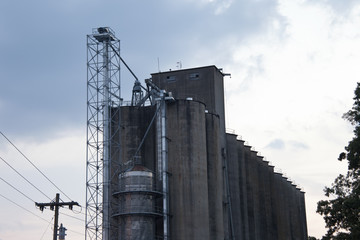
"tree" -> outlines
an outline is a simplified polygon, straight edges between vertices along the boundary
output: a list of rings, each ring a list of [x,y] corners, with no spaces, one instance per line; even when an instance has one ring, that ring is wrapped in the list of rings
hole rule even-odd
[[[317,239],[316,238],[312,236],[308,236],[308,240],[319,240]]]
[[[341,161],[346,159],[348,164],[348,170],[346,175],[340,174],[335,180],[330,187],[325,187],[324,191],[326,197],[331,198],[330,200],[322,200],[318,202],[317,208],[317,212],[323,216],[328,230],[326,234],[322,239],[325,240],[331,239],[338,240],[345,240],[360,239],[360,83],[358,83],[355,92],[353,108],[343,115],[343,118],[349,121],[354,127],[354,137],[345,148],[345,152],[340,153],[338,160]]]

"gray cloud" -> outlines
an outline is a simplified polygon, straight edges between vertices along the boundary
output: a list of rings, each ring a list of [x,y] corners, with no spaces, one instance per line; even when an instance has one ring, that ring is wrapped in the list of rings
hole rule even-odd
[[[8,1],[0,3],[0,28],[2,35],[0,42],[0,76],[2,83],[0,90],[1,101],[0,116],[0,126],[8,132],[23,136],[30,135],[42,136],[51,134],[66,126],[73,128],[85,128],[86,120],[86,35],[91,33],[92,27],[105,26],[112,26],[121,42],[121,55],[140,79],[148,78],[152,72],[157,72],[157,58],[159,57],[161,70],[175,69],[176,61],[182,61],[184,67],[193,67],[210,64],[226,65],[230,60],[231,49],[228,45],[228,39],[233,38],[236,43],[264,30],[271,18],[280,18],[277,12],[277,1],[273,0],[251,1],[247,0],[228,2],[231,6],[222,10],[219,14],[215,14],[218,4],[195,5],[191,2],[185,1],[170,2],[163,0],[157,1],[157,5],[150,1],[143,1],[140,8],[137,1],[111,1],[111,8],[96,1],[90,1],[83,5],[69,1],[62,3],[38,0],[22,3],[22,8],[18,7],[16,2]],[[122,76],[123,97],[128,99],[133,80],[123,67]],[[256,70],[252,69],[249,74]]]
[[[301,150],[301,149],[305,150],[310,148],[309,147],[307,144],[297,141],[289,141],[290,146],[295,149]]]
[[[307,144],[297,141],[292,140],[288,141],[281,139],[278,138],[273,140],[268,144],[267,143],[266,148],[269,148],[277,150],[283,150],[288,147],[290,147],[295,150],[304,150],[309,149],[309,146]]]
[[[281,139],[275,139],[271,141],[266,147],[267,148],[269,148],[279,150],[283,150],[285,147],[285,142]]]

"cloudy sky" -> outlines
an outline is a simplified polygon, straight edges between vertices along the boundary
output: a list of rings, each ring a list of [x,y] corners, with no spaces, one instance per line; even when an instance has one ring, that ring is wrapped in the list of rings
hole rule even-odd
[[[264,156],[269,161],[306,191],[307,218],[309,234],[318,237],[325,233],[323,218],[315,213],[317,200],[324,199],[322,189],[331,182],[338,174],[346,172],[346,164],[336,160],[343,148],[352,137],[352,126],[342,119],[342,114],[351,108],[353,93],[360,75],[360,2],[353,0],[342,1],[330,0],[154,0],[145,1],[133,0],[65,0],[61,1],[43,0],[24,1],[12,0],[1,0],[0,8],[0,129],[56,186],[43,177],[4,137],[0,134],[0,213],[0,240],[12,240],[31,237],[31,239],[50,239],[52,235],[52,211],[45,209],[43,213],[34,207],[34,202],[49,202],[61,188],[61,198],[65,201],[74,200],[85,206],[86,98],[86,35],[91,33],[93,27],[110,26],[121,41],[121,55],[140,79],[148,78],[151,73],[177,68],[177,62],[182,62],[182,68],[215,65],[231,75],[225,79],[227,128],[240,136]],[[63,208],[59,219],[68,229],[68,239],[84,239],[83,230],[84,209],[78,208],[73,211]],[[122,73],[122,96],[129,100],[133,79],[124,69]],[[7,165],[8,163],[42,191],[36,190]],[[21,192],[16,191],[10,184]]]

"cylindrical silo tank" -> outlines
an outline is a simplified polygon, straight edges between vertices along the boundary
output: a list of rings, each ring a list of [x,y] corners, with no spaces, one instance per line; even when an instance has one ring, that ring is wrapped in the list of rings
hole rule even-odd
[[[242,226],[240,198],[240,177],[239,158],[237,148],[237,135],[226,133],[227,145],[227,153],[226,157],[227,165],[228,184],[230,201],[229,206],[232,207],[228,209],[231,210],[230,214],[232,214],[231,218],[232,222],[231,224],[233,227],[232,231],[233,235],[233,239],[241,239],[242,232]]]
[[[124,172],[119,175],[119,185],[120,191],[116,193],[119,199],[119,209],[118,213],[120,230],[119,235],[119,240],[151,240],[155,239],[155,218],[158,214],[155,207],[155,200],[157,192],[155,190],[153,173],[145,167],[136,164],[134,167]]]
[[[209,240],[224,240],[223,208],[223,186],[222,163],[220,141],[219,135],[220,129],[219,125],[220,123],[218,115],[210,113],[206,113],[206,133],[207,155],[208,190],[209,218],[210,237]]]
[[[205,105],[200,102],[188,100],[178,100],[174,103],[167,105],[167,129],[169,142],[168,149],[169,188],[170,224],[170,238],[173,240],[187,240],[210,239],[209,218],[208,191],[207,161],[206,140]]]

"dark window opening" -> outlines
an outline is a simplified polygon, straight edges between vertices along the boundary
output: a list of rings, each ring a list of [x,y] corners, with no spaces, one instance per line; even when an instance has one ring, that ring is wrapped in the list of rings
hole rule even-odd
[[[189,75],[189,79],[192,80],[198,80],[200,78],[200,74],[198,73],[190,73]]]
[[[171,82],[172,81],[176,81],[176,77],[174,76],[168,76],[166,77],[167,81]]]

